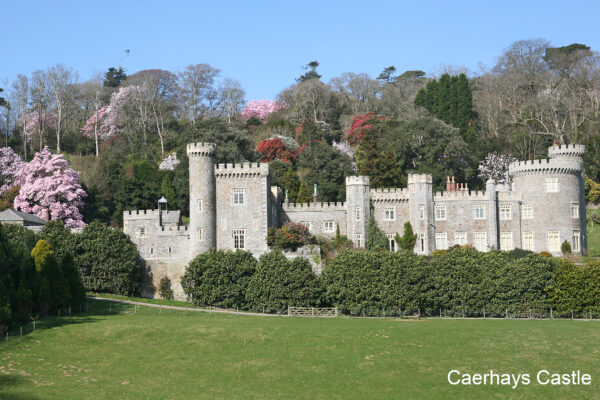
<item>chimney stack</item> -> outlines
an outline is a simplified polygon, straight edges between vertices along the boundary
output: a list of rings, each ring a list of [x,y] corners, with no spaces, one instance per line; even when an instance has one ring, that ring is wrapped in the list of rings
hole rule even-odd
[[[315,182],[314,187],[313,198],[313,202],[316,204],[318,201],[318,194],[317,189],[317,185]]]

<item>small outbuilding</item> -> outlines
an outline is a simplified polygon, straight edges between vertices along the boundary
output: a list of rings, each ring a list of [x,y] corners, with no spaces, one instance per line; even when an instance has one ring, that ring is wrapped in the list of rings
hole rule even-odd
[[[34,231],[40,231],[44,225],[46,221],[34,215],[11,209],[9,209],[4,211],[0,212],[0,224],[15,224],[23,226]]]

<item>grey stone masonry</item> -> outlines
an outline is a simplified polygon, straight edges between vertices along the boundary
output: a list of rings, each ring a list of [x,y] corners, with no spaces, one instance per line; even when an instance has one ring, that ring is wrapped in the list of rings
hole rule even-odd
[[[269,165],[264,163],[214,164],[216,145],[211,143],[191,143],[186,147],[189,160],[190,220],[189,227],[181,226],[179,211],[161,214],[156,210],[124,211],[124,230],[138,247],[140,254],[147,262],[150,277],[144,285],[144,295],[152,297],[160,279],[166,276],[171,279],[176,298],[184,299],[180,281],[186,266],[195,256],[212,248],[249,250],[257,257],[267,251],[266,237],[269,227],[280,227],[287,221],[303,223],[316,235],[333,238],[337,229],[358,247],[364,247],[368,220],[372,213],[378,225],[387,235],[390,250],[398,251],[398,247],[393,238],[396,233],[403,234],[403,224],[409,220],[417,236],[416,253],[427,255],[438,249],[445,249],[457,244],[474,246],[480,250],[523,248],[537,252],[546,251],[559,256],[561,242],[568,240],[574,254],[583,254],[587,250],[585,197],[583,175],[585,146],[577,145],[552,146],[548,150],[549,159],[515,162],[509,166],[509,184],[499,184],[492,180],[487,181],[485,191],[469,191],[465,185],[448,180],[447,191],[434,193],[432,189],[432,176],[428,174],[408,174],[408,188],[371,189],[368,176],[350,176],[346,178],[346,201],[335,203],[310,202],[302,204],[287,203],[280,189],[272,185],[272,175]]]

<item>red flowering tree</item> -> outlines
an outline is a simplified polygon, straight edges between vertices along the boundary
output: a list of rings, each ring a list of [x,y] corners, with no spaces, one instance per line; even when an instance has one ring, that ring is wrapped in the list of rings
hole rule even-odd
[[[269,228],[267,238],[267,243],[271,248],[288,249],[292,249],[294,250],[311,242],[312,236],[309,231],[308,227],[303,224],[287,221],[280,229]]]
[[[273,139],[268,139],[261,142],[257,145],[256,151],[262,155],[262,162],[269,162],[278,159],[287,162],[293,161],[299,152],[289,149],[288,149],[280,138],[271,138]]]
[[[355,146],[359,143],[361,135],[365,132],[363,131],[370,129],[373,125],[379,121],[384,121],[385,117],[376,115],[374,112],[372,112],[362,115],[358,115],[353,118],[351,126],[348,135],[348,141],[351,145]]]

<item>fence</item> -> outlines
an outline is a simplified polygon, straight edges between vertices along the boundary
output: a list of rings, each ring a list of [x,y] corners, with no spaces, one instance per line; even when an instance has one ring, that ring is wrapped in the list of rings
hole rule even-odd
[[[302,307],[288,307],[288,316],[308,317],[312,317],[314,318],[318,317],[327,318],[333,318],[338,316],[338,311],[337,307],[329,308]]]

